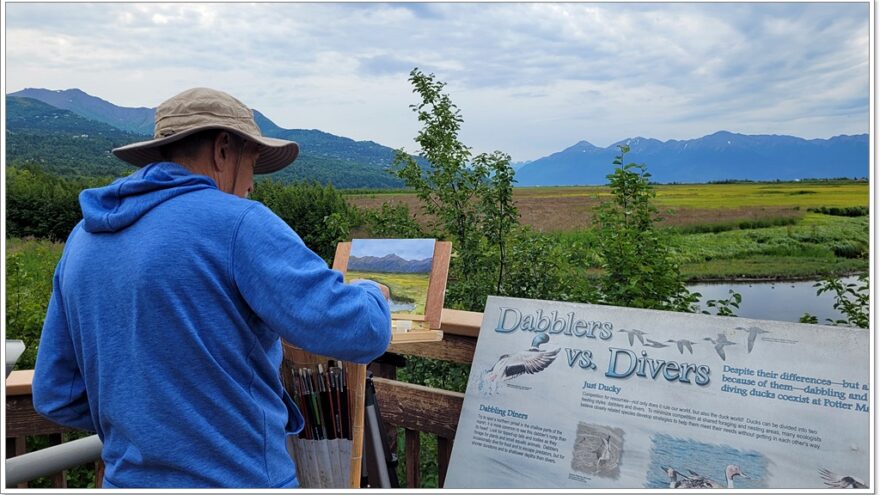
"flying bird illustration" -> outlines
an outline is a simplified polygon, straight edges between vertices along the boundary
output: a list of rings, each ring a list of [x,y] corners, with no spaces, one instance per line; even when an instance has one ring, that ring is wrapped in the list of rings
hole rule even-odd
[[[819,473],[824,481],[825,485],[831,488],[868,488],[867,484],[861,480],[852,476],[844,475],[840,475],[823,468],[819,468]]]
[[[628,334],[629,345],[632,346],[634,345],[634,338],[638,338],[638,339],[644,346],[645,341],[643,336],[647,334],[641,330],[635,329],[629,330],[621,329],[617,332],[624,332]]]
[[[492,367],[481,374],[479,385],[479,389],[489,395],[497,392],[500,385],[523,374],[533,374],[544,370],[555,360],[561,348],[550,351],[543,351],[538,348],[549,340],[549,336],[545,334],[539,334],[532,340],[532,344],[529,349],[512,354],[501,355]]]
[[[747,328],[741,327],[736,327],[736,330],[740,330],[748,333],[748,340],[747,338],[748,346],[747,345],[749,354],[752,350],[756,339],[759,334],[771,333],[758,327],[751,327]]]
[[[728,345],[733,345],[737,344],[728,340],[725,334],[719,332],[717,340],[707,337],[703,339],[713,343],[716,351],[721,358],[721,359],[726,361],[726,357],[724,347]]]
[[[677,347],[681,354],[683,354],[685,348],[692,354],[693,354],[692,344],[693,346],[697,342],[693,342],[686,339],[674,340],[670,339],[665,342],[672,343],[676,343]]]
[[[645,339],[647,343],[643,344],[647,347],[657,348],[661,348],[668,347],[668,345],[648,338]]]

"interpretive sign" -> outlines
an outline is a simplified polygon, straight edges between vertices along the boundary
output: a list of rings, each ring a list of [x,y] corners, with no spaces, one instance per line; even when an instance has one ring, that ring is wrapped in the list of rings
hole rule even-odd
[[[870,442],[869,335],[868,330],[591,305],[490,297],[486,306],[446,480],[445,488],[697,488],[720,487],[753,488],[866,488],[870,472]]]

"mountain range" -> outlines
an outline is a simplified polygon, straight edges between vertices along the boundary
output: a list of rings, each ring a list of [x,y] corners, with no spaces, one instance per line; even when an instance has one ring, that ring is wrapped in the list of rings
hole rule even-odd
[[[390,254],[382,257],[369,256],[357,257],[350,257],[348,264],[347,269],[365,272],[388,273],[429,273],[431,270],[432,258],[428,258],[420,260],[407,260],[394,254]]]
[[[619,145],[626,144],[631,148],[624,162],[645,163],[655,182],[702,182],[732,180],[792,180],[809,178],[868,177],[868,134],[838,136],[827,139],[806,139],[781,135],[747,135],[720,131],[697,139],[663,141],[640,137],[626,139],[603,148],[582,140],[570,147],[534,161],[514,163],[517,186],[585,185],[606,183]],[[29,88],[7,95],[7,163],[18,164],[35,162],[51,172],[63,175],[125,175],[133,169],[110,154],[112,147],[150,138],[155,109],[121,107],[77,89],[55,90]],[[279,181],[315,180],[342,188],[379,188],[402,187],[402,181],[389,173],[394,157],[394,149],[371,141],[359,141],[313,129],[284,129],[258,110],[254,110],[255,119],[263,135],[297,141],[302,150],[296,164],[271,176]],[[430,167],[424,159],[417,158],[422,168]]]
[[[71,171],[67,165],[59,166],[58,161],[67,161],[60,151],[71,151],[67,145],[57,149],[54,142],[42,146],[40,140],[50,136],[66,137],[65,142],[75,138],[84,148],[76,153],[78,161],[90,160],[100,164],[99,168],[110,175],[123,175],[132,170],[129,166],[113,157],[109,152],[113,147],[151,138],[156,109],[120,107],[77,89],[63,91],[29,88],[7,95],[7,126],[9,131],[17,134],[15,139],[27,145],[8,150],[7,162],[41,160],[49,171],[66,175]],[[395,150],[371,141],[359,141],[312,129],[286,129],[277,125],[259,111],[254,110],[255,120],[265,136],[296,141],[302,150],[295,165],[273,174],[272,178],[285,182],[304,180],[315,180],[322,183],[332,182],[337,188],[388,188],[403,187],[403,182],[388,172],[394,160]],[[114,134],[115,139],[92,143],[94,133],[88,131],[98,127],[104,135]],[[426,160],[416,158],[422,167],[428,167]],[[108,170],[106,159],[114,163]]]
[[[630,150],[623,163],[644,163],[651,174],[651,180],[660,183],[680,182],[691,183],[730,180],[793,180],[809,178],[867,178],[869,165],[869,143],[867,134],[838,136],[828,139],[806,139],[781,135],[747,135],[720,131],[697,139],[660,141],[655,139],[637,137],[624,140],[603,148],[581,141],[566,149],[522,166],[516,173],[517,186],[530,186],[601,184],[607,183],[606,176],[614,171],[613,160],[620,152],[618,145],[628,145]]]

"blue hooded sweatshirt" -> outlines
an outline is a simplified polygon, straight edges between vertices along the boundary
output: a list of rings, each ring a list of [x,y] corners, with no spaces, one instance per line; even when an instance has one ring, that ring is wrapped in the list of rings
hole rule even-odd
[[[84,217],[70,235],[54,275],[54,288],[43,329],[33,384],[33,402],[37,412],[62,425],[97,432],[103,442],[104,487],[298,487],[295,468],[286,448],[286,436],[301,430],[304,420],[282,387],[279,374],[282,352],[280,338],[313,353],[365,364],[385,351],[390,341],[390,311],[379,289],[370,283],[344,284],[341,273],[329,269],[285,223],[261,204],[219,191],[213,181],[171,162],[154,163],[105,187],[81,192],[80,201]]]

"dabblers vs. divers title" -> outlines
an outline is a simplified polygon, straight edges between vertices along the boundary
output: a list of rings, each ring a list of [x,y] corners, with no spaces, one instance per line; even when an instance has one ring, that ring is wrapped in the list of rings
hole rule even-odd
[[[524,314],[516,308],[499,307],[500,312],[495,332],[509,334],[518,331],[571,336],[589,339],[611,340],[614,335],[614,323],[607,321],[589,321],[577,318],[574,311],[561,315],[557,311],[545,312],[539,309],[532,314]],[[662,378],[667,381],[704,386],[710,382],[710,366],[703,364],[683,363],[651,357],[643,350],[639,353],[628,349],[609,347],[610,355],[607,368],[604,374],[607,378],[623,379],[632,376],[653,379]],[[569,368],[579,368],[587,371],[597,369],[593,352],[588,349],[580,349],[566,348]]]

